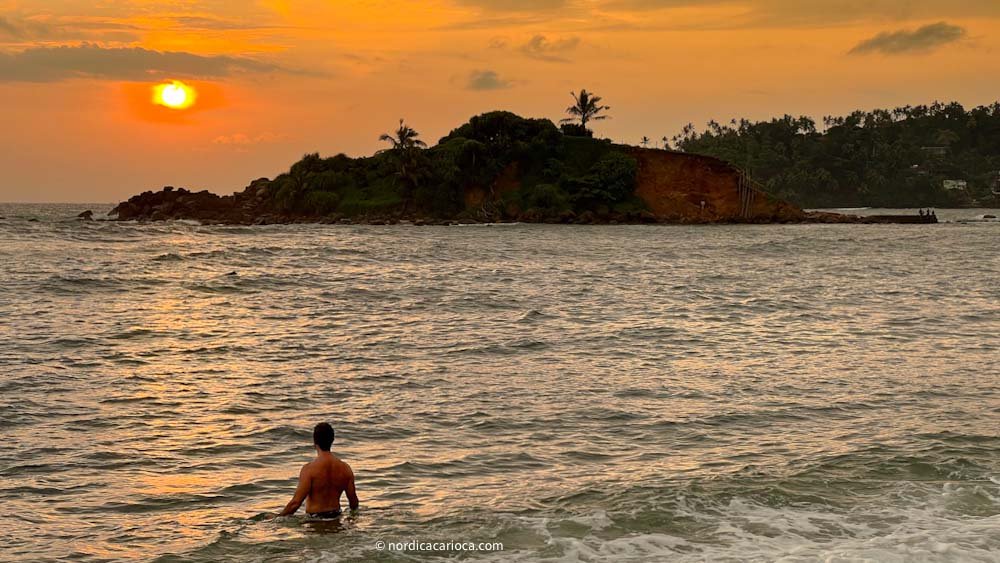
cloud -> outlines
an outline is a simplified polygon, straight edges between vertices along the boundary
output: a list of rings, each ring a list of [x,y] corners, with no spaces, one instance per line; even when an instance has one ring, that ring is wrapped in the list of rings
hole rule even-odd
[[[571,3],[567,0],[457,0],[457,4],[474,7],[490,11],[523,12],[533,12],[543,10],[551,10],[563,8]]]
[[[496,71],[489,70],[477,70],[470,73],[467,83],[466,88],[472,90],[492,90],[505,89],[511,87],[512,83],[508,80],[501,78]]]
[[[525,44],[520,47],[520,51],[527,56],[539,60],[550,62],[570,62],[565,54],[573,50],[579,45],[580,41],[579,37],[570,37],[551,41],[546,36],[538,34],[534,36]]]
[[[288,136],[283,134],[265,133],[254,135],[249,135],[242,133],[236,133],[229,135],[221,135],[212,140],[212,144],[242,147],[255,145],[281,142],[287,140]]]
[[[950,43],[958,41],[966,36],[967,32],[964,28],[943,22],[922,26],[915,30],[902,30],[891,32],[883,32],[859,43],[849,51],[849,54],[858,55],[877,53],[892,55],[929,52]]]
[[[5,17],[0,17],[0,36],[19,37],[21,36],[21,29],[10,21]]]
[[[182,78],[215,78],[243,73],[293,72],[276,65],[244,57],[198,55],[185,52],[163,52],[134,47],[126,48],[107,48],[91,44],[83,44],[74,46],[36,47],[13,53],[0,53],[0,82],[49,82],[77,78],[88,78],[118,80],[143,80],[161,78],[166,76]]]
[[[596,5],[599,9],[620,13],[633,13],[654,10],[701,8],[715,8],[705,23],[705,27],[722,28],[767,27],[775,26],[807,27],[878,21],[902,21],[935,18],[1000,17],[1000,3],[996,0],[751,0],[736,1],[731,0],[600,0]]]
[[[47,17],[19,18],[0,16],[0,42],[50,41],[54,40],[133,41],[137,39],[138,27],[127,23],[103,20],[98,18],[61,18]]]
[[[284,29],[284,26],[280,26],[263,24],[259,24],[247,21],[205,16],[201,15],[175,15],[164,18],[186,30],[238,31],[271,30]]]
[[[54,30],[48,25],[39,22],[20,20],[15,20],[9,17],[0,16],[0,38],[20,40],[48,37],[52,35]]]
[[[472,8],[479,13],[472,19],[449,23],[439,28],[448,31],[461,31],[481,29],[495,30],[502,28],[531,26],[588,17],[592,12],[590,4],[577,0],[453,0],[457,5]]]

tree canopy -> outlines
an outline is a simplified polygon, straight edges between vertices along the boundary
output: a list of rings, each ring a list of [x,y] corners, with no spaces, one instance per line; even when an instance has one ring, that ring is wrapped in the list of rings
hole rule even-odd
[[[679,150],[718,157],[743,168],[774,195],[805,207],[848,207],[859,206],[904,207],[967,205],[992,201],[991,187],[997,182],[1000,165],[1000,103],[967,110],[958,103],[935,103],[931,105],[907,106],[889,110],[857,111],[842,117],[825,117],[819,126],[812,118],[788,116],[759,122],[736,119],[725,125],[713,121],[700,133],[690,124],[672,140]]]
[[[339,214],[347,216],[390,213],[400,209],[430,216],[453,217],[467,207],[466,198],[479,192],[486,202],[496,202],[487,212],[497,216],[531,211],[544,218],[562,213],[601,210],[632,212],[643,208],[634,195],[637,161],[607,141],[562,133],[551,120],[524,118],[507,111],[494,111],[474,117],[442,138],[437,145],[428,148],[419,138],[419,133],[401,121],[396,131],[379,137],[390,145],[369,158],[351,158],[341,154],[327,159],[308,153],[287,172],[270,181],[267,193],[285,211],[307,214]]]
[[[567,107],[566,111],[571,117],[565,118],[560,121],[563,123],[571,123],[579,120],[581,126],[586,129],[588,122],[594,120],[603,120],[608,118],[608,116],[600,114],[611,109],[609,105],[601,105],[602,98],[582,89],[579,94],[571,92],[574,101],[573,105]]]

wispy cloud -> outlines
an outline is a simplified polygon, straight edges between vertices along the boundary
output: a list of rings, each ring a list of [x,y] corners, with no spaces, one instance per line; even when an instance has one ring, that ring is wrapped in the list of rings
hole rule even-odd
[[[228,135],[219,135],[211,142],[216,145],[221,145],[241,147],[245,147],[255,145],[281,142],[287,140],[288,136],[283,134],[267,133],[252,135],[241,133],[236,133]]]
[[[862,22],[895,22],[925,20],[933,18],[950,18],[1000,17],[1000,3],[996,0],[599,0],[591,4],[596,10],[640,19],[643,12],[674,10],[685,15],[684,20],[692,22],[678,26],[682,28],[700,28],[723,29],[770,27],[821,27]]]
[[[179,26],[186,30],[236,31],[269,30],[292,29],[286,26],[274,25],[268,23],[220,17],[214,17],[202,15],[174,15],[164,17],[164,20]]]
[[[546,36],[538,34],[534,36],[526,43],[520,47],[520,51],[527,56],[539,60],[550,62],[570,62],[566,55],[577,47],[580,43],[580,38],[575,36],[554,40],[550,40]]]
[[[849,51],[849,54],[858,55],[877,53],[889,55],[895,55],[930,52],[945,45],[959,41],[967,35],[967,31],[962,27],[942,22],[921,27],[915,30],[901,30],[890,32],[883,32],[861,42]]]
[[[570,0],[457,0],[457,4],[475,7],[486,10],[493,11],[517,12],[547,10],[551,10],[563,8],[572,3]]]
[[[20,38],[25,35],[25,31],[22,26],[16,25],[13,21],[6,17],[0,16],[0,37],[16,38]]]
[[[73,40],[132,41],[136,39],[138,30],[136,26],[121,22],[87,18],[65,18],[37,17],[29,18],[9,16],[0,16],[0,42],[13,42],[17,43],[38,41]]]
[[[135,47],[107,48],[92,44],[74,46],[36,47],[13,53],[0,53],[0,82],[49,82],[77,78],[109,79],[114,80],[143,80],[167,76],[185,78],[215,78],[237,74],[258,73],[295,72],[277,65],[245,57],[201,55],[185,52],[154,51]]]
[[[496,90],[508,88],[512,86],[512,82],[506,79],[500,77],[498,73],[492,70],[476,70],[469,74],[466,88],[472,90]]]

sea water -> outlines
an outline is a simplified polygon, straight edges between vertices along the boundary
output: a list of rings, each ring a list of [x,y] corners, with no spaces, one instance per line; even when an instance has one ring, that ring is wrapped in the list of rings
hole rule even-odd
[[[972,222],[990,212],[938,210],[941,225],[600,226],[204,226],[180,223],[130,224],[73,220],[86,206],[4,206],[0,215],[0,559],[96,561],[417,561],[999,561],[1000,553],[1000,223]],[[269,520],[291,496],[300,466],[312,458],[311,427],[326,419],[337,429],[334,451],[354,467],[363,510],[338,522],[310,522],[303,516]],[[387,542],[498,542],[490,549],[413,552]]]

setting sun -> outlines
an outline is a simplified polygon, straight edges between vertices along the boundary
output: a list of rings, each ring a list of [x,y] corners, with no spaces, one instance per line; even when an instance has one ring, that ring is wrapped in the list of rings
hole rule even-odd
[[[173,109],[184,109],[192,106],[195,100],[196,94],[193,88],[179,81],[174,81],[158,85],[153,88],[153,103]]]

